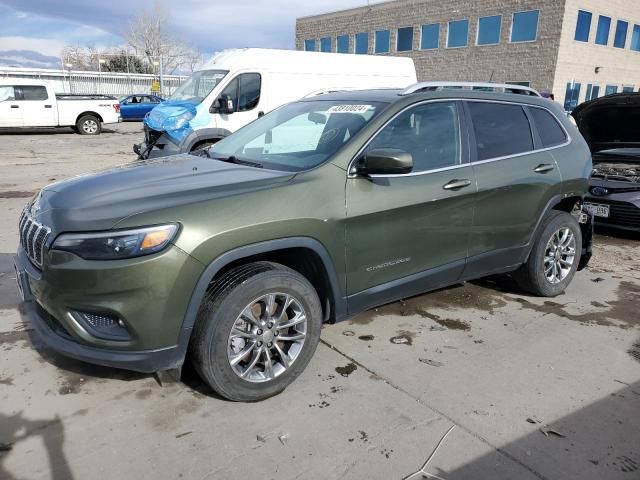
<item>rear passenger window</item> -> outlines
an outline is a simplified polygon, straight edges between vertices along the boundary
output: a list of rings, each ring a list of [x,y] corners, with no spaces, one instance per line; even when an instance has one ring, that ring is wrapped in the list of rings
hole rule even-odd
[[[483,160],[517,154],[523,153],[533,150],[533,142],[529,122],[522,107],[518,105],[500,104],[480,102],[469,102],[468,104],[472,119],[476,139],[478,160]]]
[[[19,88],[21,88],[23,95],[23,100],[30,101],[47,100],[48,98],[47,92],[45,86],[23,86]]]
[[[460,135],[456,104],[452,102],[435,102],[418,106],[408,110],[401,114],[380,131],[367,148],[367,151],[379,148],[392,148],[404,150],[413,156],[413,172],[418,172],[453,166],[460,163]]]
[[[542,146],[546,148],[556,146],[565,143],[567,139],[566,134],[554,116],[546,110],[540,108],[530,107],[529,110],[534,121],[542,142]]]

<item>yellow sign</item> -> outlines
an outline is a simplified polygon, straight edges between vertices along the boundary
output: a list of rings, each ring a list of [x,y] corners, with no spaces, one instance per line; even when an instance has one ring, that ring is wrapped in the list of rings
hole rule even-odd
[[[151,89],[152,93],[158,93],[160,90],[160,83],[156,80],[155,79],[152,83]]]

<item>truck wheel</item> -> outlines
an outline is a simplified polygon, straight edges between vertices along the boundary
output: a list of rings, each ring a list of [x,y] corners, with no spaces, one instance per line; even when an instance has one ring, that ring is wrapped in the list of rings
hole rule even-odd
[[[191,149],[190,153],[196,153],[206,149],[210,147],[216,143],[215,141],[206,141],[201,143],[197,144]]]
[[[84,115],[77,120],[76,127],[79,133],[83,135],[97,135],[101,133],[101,124],[100,120],[96,117],[92,115]]]
[[[318,296],[314,288],[304,276],[282,265],[268,262],[257,262],[232,269],[212,284],[200,308],[191,340],[192,360],[201,377],[220,395],[230,400],[251,402],[268,398],[281,392],[302,373],[313,355],[319,341],[322,322],[322,310]]]
[[[573,278],[578,266],[582,249],[582,241],[581,230],[577,221],[571,214],[560,211],[552,211],[543,220],[545,226],[535,240],[527,262],[516,272],[515,277],[521,288],[536,295],[546,297],[553,297],[563,293]]]

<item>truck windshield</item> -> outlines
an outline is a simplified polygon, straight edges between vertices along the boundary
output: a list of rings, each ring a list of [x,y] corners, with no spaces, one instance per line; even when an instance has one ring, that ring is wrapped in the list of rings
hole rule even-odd
[[[315,100],[295,102],[284,106],[255,121],[215,144],[208,151],[210,158],[231,159],[258,164],[267,168],[290,171],[297,171],[309,169],[321,164],[332,156],[388,105],[384,103],[363,101],[322,101]]]
[[[200,103],[209,94],[228,72],[221,70],[202,70],[195,73],[176,89],[176,90],[170,97],[171,100],[194,100]]]

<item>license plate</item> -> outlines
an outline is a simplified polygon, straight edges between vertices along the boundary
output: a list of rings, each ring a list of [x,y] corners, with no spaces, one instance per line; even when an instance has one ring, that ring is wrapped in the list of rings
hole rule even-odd
[[[608,218],[610,215],[610,205],[597,204],[585,203],[583,206],[584,209],[595,216],[598,217]]]
[[[29,288],[28,285],[28,280],[25,273],[20,271],[14,263],[14,269],[16,276],[16,280],[18,291],[19,297],[22,302],[24,302],[26,298],[25,290]]]

